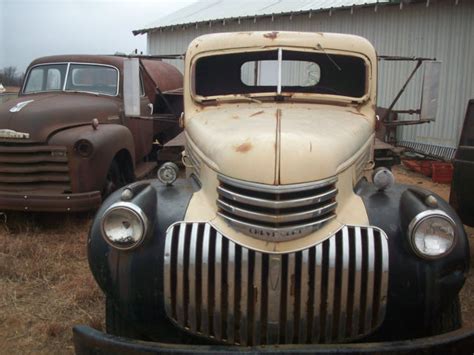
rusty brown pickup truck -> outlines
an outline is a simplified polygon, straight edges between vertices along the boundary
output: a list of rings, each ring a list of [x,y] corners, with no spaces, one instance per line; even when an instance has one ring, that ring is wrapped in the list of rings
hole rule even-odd
[[[176,68],[159,60],[138,58],[136,82],[139,114],[133,117],[126,115],[123,100],[127,82],[124,77],[124,63],[130,59],[124,56],[70,55],[45,57],[36,60],[28,67],[23,85],[18,98],[0,105],[0,210],[55,211],[79,211],[92,209],[100,205],[102,198],[120,186],[147,174],[156,164],[156,152],[159,146],[180,133],[179,116],[182,111],[182,99],[176,95],[167,96],[167,92],[176,93],[182,88],[182,75]]]

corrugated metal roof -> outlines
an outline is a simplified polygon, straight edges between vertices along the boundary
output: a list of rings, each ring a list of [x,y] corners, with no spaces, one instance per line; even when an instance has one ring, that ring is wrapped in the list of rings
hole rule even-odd
[[[357,6],[367,6],[377,4],[397,3],[399,0],[380,0],[376,1],[362,0],[244,0],[240,1],[230,0],[208,0],[206,1],[198,1],[190,5],[156,21],[145,28],[133,31],[134,35],[146,33],[152,30],[168,28],[168,27],[188,25],[210,21],[238,19],[239,18],[257,17],[295,13],[314,12]]]

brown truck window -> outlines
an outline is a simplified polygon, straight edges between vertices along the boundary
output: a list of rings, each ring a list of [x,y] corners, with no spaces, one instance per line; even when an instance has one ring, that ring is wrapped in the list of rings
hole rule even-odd
[[[64,81],[66,75],[67,69],[67,64],[53,64],[49,65],[43,65],[35,67],[30,70],[25,86],[24,93],[28,93],[50,91],[57,91],[63,89]]]

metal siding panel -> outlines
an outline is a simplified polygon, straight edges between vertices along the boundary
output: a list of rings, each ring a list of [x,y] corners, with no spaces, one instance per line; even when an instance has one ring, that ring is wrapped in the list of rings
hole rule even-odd
[[[457,145],[468,99],[474,97],[474,73],[472,62],[474,54],[474,4],[463,0],[454,6],[454,1],[446,3],[432,3],[426,8],[426,3],[416,4],[405,4],[402,10],[397,6],[378,6],[376,12],[374,6],[363,8],[354,8],[353,13],[348,9],[333,10],[330,17],[329,11],[309,14],[293,15],[291,21],[288,15],[259,19],[254,23],[254,19],[242,19],[240,24],[236,21],[226,21],[225,27],[221,22],[213,23],[211,27],[207,25],[189,26],[184,29],[149,33],[149,47],[153,54],[165,54],[184,53],[189,42],[197,36],[207,33],[262,30],[286,30],[335,32],[356,34],[367,38],[373,43],[379,54],[434,57],[443,62],[437,122],[415,126],[400,127],[398,134],[399,140],[453,147]],[[414,63],[380,63],[379,68],[378,93],[378,104],[387,107],[413,68]],[[415,108],[420,103],[421,79],[421,70],[395,107],[402,108]],[[333,2],[320,1],[307,1],[304,8],[324,7]],[[182,61],[169,61],[175,65],[183,71]],[[332,8],[339,6],[343,1],[338,1]],[[293,9],[298,8],[298,4],[293,4]]]

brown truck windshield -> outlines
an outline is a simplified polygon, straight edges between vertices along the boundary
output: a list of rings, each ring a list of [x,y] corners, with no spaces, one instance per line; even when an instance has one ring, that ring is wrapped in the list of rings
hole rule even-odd
[[[89,92],[89,93],[110,95],[114,96],[118,94],[118,69],[102,65],[70,63],[53,64],[39,65],[30,70],[23,91],[25,93],[32,93],[58,91]]]
[[[361,58],[353,56],[329,54],[325,51],[319,52],[303,52],[277,49],[276,50],[229,54],[209,56],[198,59],[195,68],[195,94],[206,97],[213,96],[242,94],[246,95],[266,93],[275,94],[291,93],[328,94],[359,98],[364,96],[366,89],[366,68],[365,61]]]

